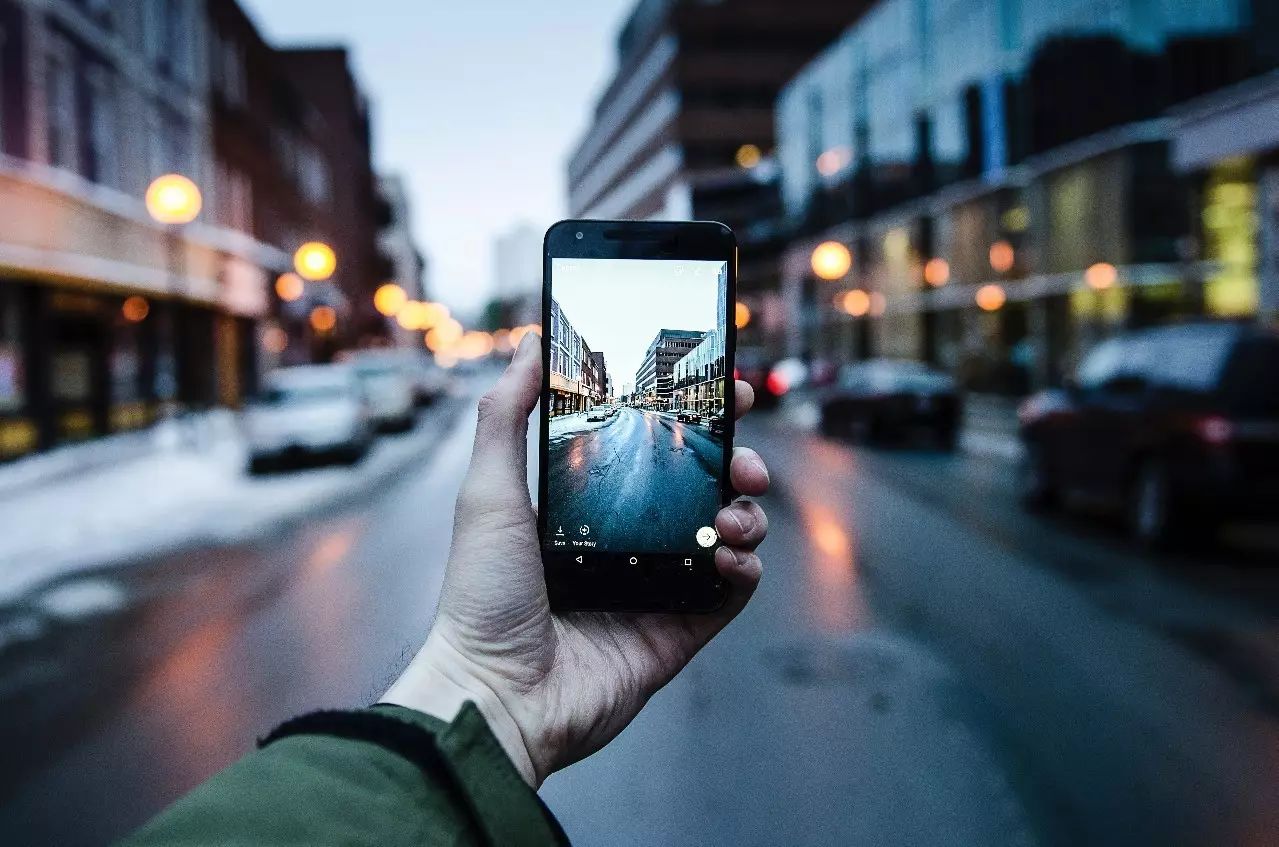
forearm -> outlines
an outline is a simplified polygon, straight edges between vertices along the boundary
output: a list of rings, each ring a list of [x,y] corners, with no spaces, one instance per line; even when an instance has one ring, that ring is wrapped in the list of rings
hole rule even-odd
[[[464,707],[455,721],[447,723],[399,708],[380,707],[362,712],[334,713],[331,722],[320,716],[319,729],[278,739],[214,777],[124,842],[131,847],[190,845],[355,844],[381,845],[464,844],[556,844],[558,828],[514,769],[475,708]]]

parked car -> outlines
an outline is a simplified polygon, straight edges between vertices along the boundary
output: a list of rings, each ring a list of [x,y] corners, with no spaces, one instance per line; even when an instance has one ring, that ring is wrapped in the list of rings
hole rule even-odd
[[[263,392],[248,405],[243,418],[251,473],[261,473],[277,463],[311,457],[329,457],[354,463],[368,451],[372,438],[371,427],[360,384],[352,371],[344,366],[302,366],[275,371],[267,376]]]
[[[700,423],[702,418],[701,414],[697,410],[691,409],[677,410],[676,417],[678,422],[693,423]]]
[[[724,431],[724,418],[722,413],[711,414],[707,419],[708,429],[714,435],[723,435]]]
[[[1126,333],[1101,344],[1087,356],[1066,389],[1045,391],[1028,398],[1019,409],[1020,433],[1026,449],[1021,478],[1022,500],[1032,509],[1057,504],[1066,493],[1087,498],[1125,510],[1132,535],[1145,545],[1157,547],[1187,536],[1207,537],[1225,520],[1252,516],[1274,518],[1279,512],[1279,332],[1252,325],[1201,322]]]
[[[351,356],[349,361],[363,388],[374,426],[380,431],[405,431],[413,427],[415,419],[415,400],[413,390],[413,379],[409,369],[402,357],[391,355],[386,351],[361,351]]]
[[[609,416],[607,408],[599,405],[591,409],[587,415],[587,422],[602,422],[607,420]]]
[[[899,439],[924,430],[943,448],[949,450],[955,448],[962,419],[963,402],[960,390],[953,378],[920,362],[905,360],[873,359],[842,367],[835,385],[820,395],[820,428],[824,434],[836,437],[858,437],[875,442]]]

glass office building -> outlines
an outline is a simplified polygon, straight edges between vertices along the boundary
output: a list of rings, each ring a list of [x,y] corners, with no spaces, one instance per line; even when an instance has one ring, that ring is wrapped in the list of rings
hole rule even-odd
[[[959,373],[971,387],[1014,392],[1059,380],[1086,346],[1117,328],[1197,313],[1244,314],[1256,309],[1255,278],[1234,269],[1230,292],[1213,296],[1213,239],[1203,237],[1203,207],[1249,201],[1246,187],[1256,179],[1254,162],[1228,161],[1219,171],[1183,176],[1170,165],[1171,115],[1180,105],[1276,66],[1275,24],[1266,0],[883,0],[787,86],[777,104],[778,148],[785,213],[796,240],[784,264],[790,352],[837,359],[884,355],[927,359]],[[818,281],[808,269],[807,254],[824,239],[844,242],[856,257],[848,277],[834,282]],[[856,317],[841,310],[848,289],[866,289],[874,308]]]

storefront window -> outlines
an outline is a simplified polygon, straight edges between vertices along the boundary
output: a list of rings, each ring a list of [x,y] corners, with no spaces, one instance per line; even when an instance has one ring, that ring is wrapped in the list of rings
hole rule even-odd
[[[20,414],[25,404],[25,372],[20,342],[18,313],[15,290],[9,287],[0,287],[0,415]]]
[[[1216,263],[1219,269],[1209,277],[1205,285],[1205,305],[1209,314],[1221,317],[1242,317],[1256,314],[1259,300],[1257,269],[1257,245],[1258,233],[1257,186],[1251,161],[1235,159],[1225,161],[1210,173],[1204,192],[1204,206],[1202,216],[1206,258]]]

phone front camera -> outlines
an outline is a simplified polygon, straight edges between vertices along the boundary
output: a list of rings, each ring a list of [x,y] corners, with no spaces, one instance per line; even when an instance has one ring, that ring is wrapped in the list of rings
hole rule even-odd
[[[584,238],[584,233],[580,231],[576,233],[576,237],[579,241],[580,240]]]

